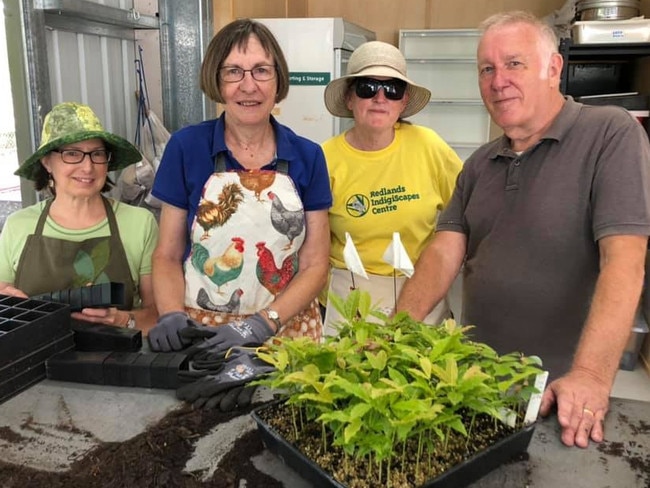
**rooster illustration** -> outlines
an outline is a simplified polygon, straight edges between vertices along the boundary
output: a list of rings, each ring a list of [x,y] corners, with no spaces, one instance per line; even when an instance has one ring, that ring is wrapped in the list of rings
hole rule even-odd
[[[198,292],[196,300],[198,306],[207,310],[238,315],[240,306],[240,298],[244,293],[241,288],[236,289],[231,295],[229,301],[222,305],[215,304],[211,301],[207,292],[203,287]]]
[[[205,199],[201,200],[197,209],[196,218],[198,223],[203,228],[204,232],[199,240],[204,240],[210,237],[209,233],[210,229],[224,225],[237,210],[238,206],[243,200],[243,194],[241,189],[236,183],[230,183],[225,185],[218,197],[218,202]]]
[[[239,237],[232,237],[232,242],[220,256],[214,257],[210,257],[207,249],[199,243],[192,244],[191,258],[191,262],[195,269],[201,273],[209,277],[211,281],[217,285],[217,292],[221,294],[220,287],[224,284],[237,278],[241,273],[243,265],[244,240]]]
[[[298,270],[298,254],[295,252],[285,258],[279,270],[275,263],[275,259],[270,250],[266,246],[264,241],[256,243],[258,260],[256,267],[256,275],[260,283],[271,293],[275,296],[283,290]]]
[[[287,210],[278,196],[270,190],[267,194],[272,202],[271,211],[271,221],[274,228],[280,233],[286,236],[290,242],[282,249],[286,250],[290,249],[293,243],[293,240],[301,234],[304,228],[304,214],[302,210]]]
[[[249,170],[238,172],[241,185],[245,188],[253,192],[258,201],[261,201],[260,195],[262,191],[269,187],[274,183],[276,172],[274,171]]]

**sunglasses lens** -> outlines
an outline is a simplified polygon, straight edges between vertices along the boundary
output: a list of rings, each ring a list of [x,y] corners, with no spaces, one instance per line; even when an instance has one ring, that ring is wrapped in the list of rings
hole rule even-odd
[[[406,82],[397,79],[387,80],[378,80],[366,78],[359,78],[356,83],[355,92],[358,97],[364,99],[368,99],[373,98],[383,87],[385,97],[390,100],[401,100],[404,95],[406,87]]]
[[[365,79],[361,79],[356,82],[356,95],[360,98],[365,99],[369,99],[374,97],[377,93],[379,89],[379,85],[373,80]]]
[[[401,100],[404,95],[406,87],[406,83],[401,80],[391,80],[383,82],[384,92],[387,99],[394,100]]]

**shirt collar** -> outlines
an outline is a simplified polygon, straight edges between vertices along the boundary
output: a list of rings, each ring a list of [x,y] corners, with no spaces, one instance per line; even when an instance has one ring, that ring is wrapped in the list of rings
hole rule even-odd
[[[561,141],[567,134],[573,126],[580,113],[583,104],[574,101],[571,96],[565,96],[565,102],[549,128],[539,141],[534,147],[546,140]],[[489,153],[488,157],[493,160],[499,157],[514,157],[516,154],[510,148],[510,141],[507,136],[502,135]]]
[[[288,134],[288,129],[278,123],[276,119],[271,114],[270,121],[273,128],[276,140],[276,158],[282,160],[289,162],[296,158],[294,146],[289,140]],[[216,121],[213,137],[212,154],[213,159],[219,152],[228,152],[228,148],[225,141],[225,112]]]

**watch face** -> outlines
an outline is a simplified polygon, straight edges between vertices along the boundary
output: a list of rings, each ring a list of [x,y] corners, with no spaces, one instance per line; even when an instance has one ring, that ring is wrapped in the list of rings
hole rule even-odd
[[[267,309],[267,313],[269,318],[273,320],[278,320],[279,318],[279,314],[275,311],[271,309]]]

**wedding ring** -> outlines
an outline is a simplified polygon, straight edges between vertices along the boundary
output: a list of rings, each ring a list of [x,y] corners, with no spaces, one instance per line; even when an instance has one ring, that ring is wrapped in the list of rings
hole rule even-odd
[[[591,410],[585,407],[584,409],[583,407],[583,413],[590,414],[588,415],[594,416],[594,412]]]

